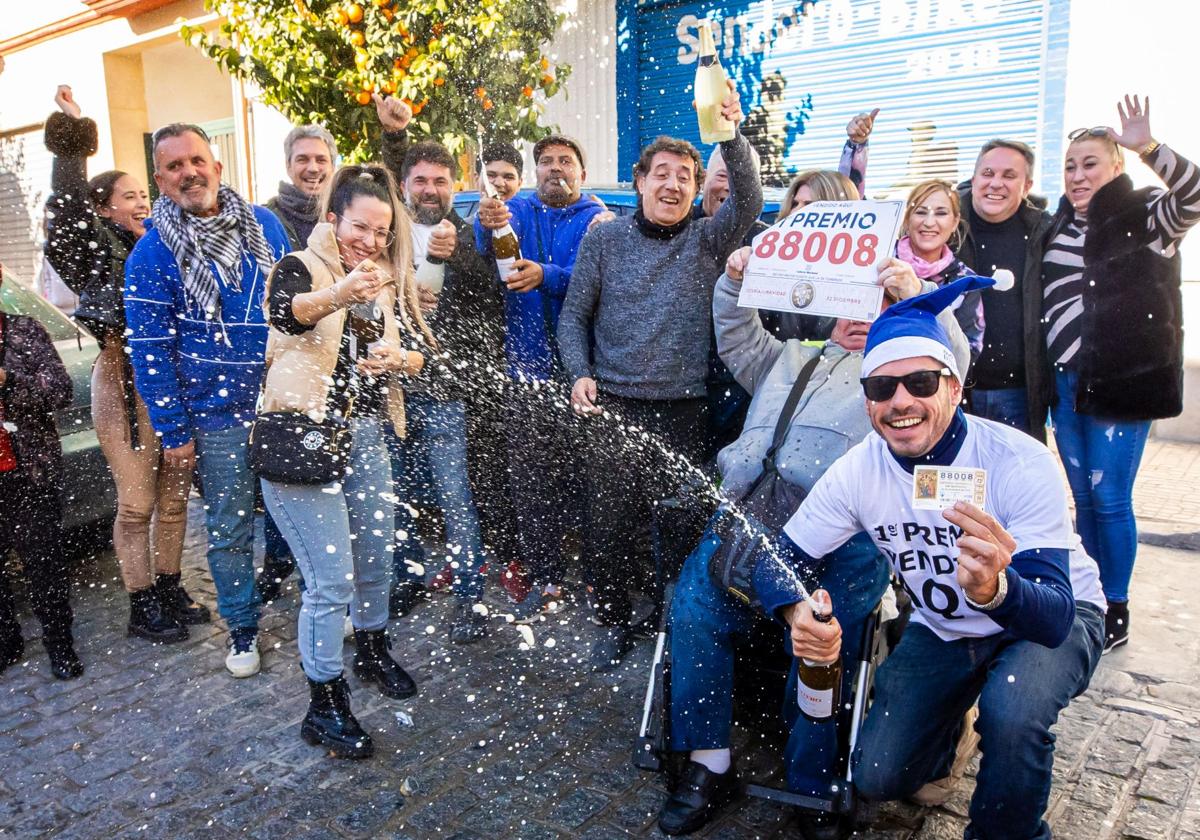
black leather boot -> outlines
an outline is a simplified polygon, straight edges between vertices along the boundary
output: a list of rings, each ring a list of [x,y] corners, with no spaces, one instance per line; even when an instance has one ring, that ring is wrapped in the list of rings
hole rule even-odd
[[[181,574],[157,574],[154,587],[164,612],[173,617],[183,626],[211,623],[211,612],[205,605],[195,602],[181,585]]]
[[[73,648],[73,640],[69,634],[43,639],[43,643],[48,655],[50,663],[51,672],[57,679],[66,680],[77,678],[83,674],[84,668]]]
[[[738,798],[741,793],[741,785],[733,765],[725,773],[717,774],[700,764],[689,760],[671,795],[665,803],[659,815],[658,826],[663,833],[669,835],[684,835],[698,830],[708,823],[720,808]]]
[[[284,581],[290,576],[295,569],[295,561],[290,557],[279,558],[268,554],[264,559],[263,571],[257,578],[255,584],[261,599],[265,603],[271,603],[279,597]]]
[[[128,634],[161,643],[172,643],[185,640],[188,636],[188,630],[174,615],[165,610],[155,588],[149,587],[142,590],[130,592],[130,615],[128,627]]]
[[[12,627],[0,627],[0,674],[9,667],[21,661],[24,650],[24,641],[18,624]]]
[[[322,683],[309,679],[310,695],[310,706],[301,726],[301,736],[310,744],[327,746],[338,758],[363,759],[373,755],[373,744],[371,738],[361,727],[351,712],[349,687],[342,675],[333,680]]]
[[[395,699],[403,699],[417,694],[417,686],[413,679],[389,654],[390,643],[385,630],[371,631],[354,630],[356,648],[353,669],[355,676],[364,682],[375,682],[383,696]]]

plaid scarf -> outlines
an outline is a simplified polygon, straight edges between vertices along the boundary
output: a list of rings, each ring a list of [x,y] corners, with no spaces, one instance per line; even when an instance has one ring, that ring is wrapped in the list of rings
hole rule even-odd
[[[155,201],[152,211],[152,220],[162,239],[172,252],[180,268],[186,298],[203,312],[206,318],[219,317],[220,286],[209,265],[209,259],[215,265],[222,281],[233,290],[241,291],[243,249],[247,251],[256,259],[260,272],[267,273],[275,262],[275,257],[253,212],[253,207],[229,186],[221,184],[218,191],[218,216],[202,217],[185,213],[178,205],[164,196]]]

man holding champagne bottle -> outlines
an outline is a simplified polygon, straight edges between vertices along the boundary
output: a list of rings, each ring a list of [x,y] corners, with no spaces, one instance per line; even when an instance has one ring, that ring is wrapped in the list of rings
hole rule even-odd
[[[889,560],[913,602],[914,613],[897,648],[877,671],[875,695],[854,756],[854,780],[860,795],[875,801],[912,797],[925,785],[949,775],[965,712],[977,702],[982,757],[965,837],[1050,838],[1043,816],[1050,792],[1054,737],[1050,731],[1063,707],[1085,690],[1101,653],[1105,605],[1097,569],[1072,531],[1063,481],[1054,457],[1045,446],[1012,427],[962,413],[962,377],[945,332],[933,317],[968,290],[993,285],[991,278],[965,277],[935,291],[891,305],[870,327],[862,369],[866,408],[874,433],[829,467],[785,527],[783,543],[801,568],[864,531]],[[794,655],[819,662],[838,656],[842,643],[837,622],[817,623],[777,561],[765,557],[755,570],[755,587],[765,609],[790,624]],[[917,494],[916,476],[937,470],[936,500]]]

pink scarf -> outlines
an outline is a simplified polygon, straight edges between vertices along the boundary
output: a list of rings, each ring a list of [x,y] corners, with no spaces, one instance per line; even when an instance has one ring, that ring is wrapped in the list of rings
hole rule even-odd
[[[896,251],[897,257],[912,266],[916,275],[922,279],[929,279],[940,274],[954,261],[954,255],[947,246],[943,245],[942,255],[935,262],[930,262],[916,255],[913,250],[909,236],[904,236],[897,242]]]

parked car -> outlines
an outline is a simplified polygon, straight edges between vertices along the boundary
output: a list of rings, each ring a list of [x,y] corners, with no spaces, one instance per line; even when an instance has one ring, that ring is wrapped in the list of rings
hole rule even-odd
[[[20,283],[5,270],[4,281],[0,286],[0,309],[6,313],[30,316],[38,320],[47,330],[72,380],[73,395],[71,404],[58,412],[55,417],[63,450],[65,479],[61,496],[64,515],[64,527],[69,531],[113,519],[116,508],[116,493],[110,471],[100,449],[92,421],[90,383],[93,364],[100,349],[91,335],[31,289]]]
[[[601,199],[610,211],[619,216],[632,216],[637,208],[638,197],[635,188],[627,184],[593,186],[585,183],[583,189],[584,196],[595,196]],[[472,218],[478,210],[479,196],[478,191],[464,191],[456,194],[454,200],[454,209],[464,218]],[[778,214],[784,190],[775,188],[764,188],[765,203],[760,218],[768,224],[773,223]],[[534,188],[523,188],[519,194],[524,195],[533,194]]]

